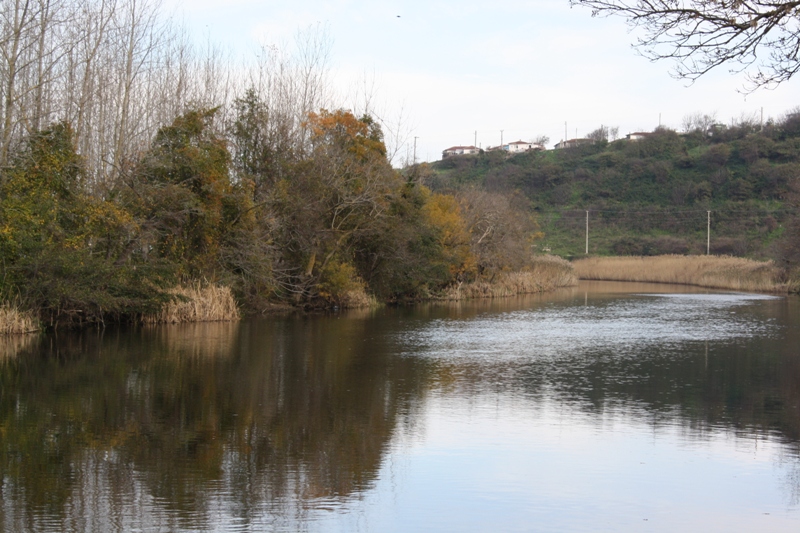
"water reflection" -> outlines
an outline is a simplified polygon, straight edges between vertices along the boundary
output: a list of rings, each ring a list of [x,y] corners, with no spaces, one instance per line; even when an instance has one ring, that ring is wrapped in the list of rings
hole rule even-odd
[[[435,319],[405,336],[405,355],[436,361],[436,378],[448,383],[457,382],[471,393],[491,387],[537,399],[554,398],[593,412],[633,408],[635,417],[645,406],[647,418],[659,414],[671,420],[680,415],[690,427],[724,427],[769,433],[776,430],[788,442],[796,443],[800,436],[800,315],[797,300],[764,295],[696,293],[672,294],[637,292],[621,300],[616,293],[597,292],[588,305],[581,305],[585,294],[575,290],[569,298],[503,313]]]
[[[70,335],[44,340],[38,349],[1,363],[0,427],[2,432],[3,519],[7,530],[85,530],[82,517],[90,516],[114,530],[113,510],[120,511],[132,503],[161,513],[150,518],[158,528],[211,528],[212,502],[222,497],[245,524],[250,510],[267,502],[285,512],[290,505],[300,514],[304,501],[350,497],[371,485],[388,439],[425,384],[424,367],[405,360],[388,361],[381,335],[372,335],[365,319],[322,318],[229,324],[211,324]]]
[[[592,453],[648,441],[647,430],[684,444],[724,442],[730,434],[738,447],[759,446],[781,461],[782,488],[790,507],[798,505],[800,461],[800,306],[797,299],[703,292],[662,286],[588,285],[550,295],[331,315],[250,320],[237,324],[210,324],[97,331],[21,340],[0,361],[0,491],[0,531],[359,530],[447,529],[457,518],[445,511],[450,505],[464,515],[503,509],[510,516],[530,504],[514,499],[534,488],[533,481],[514,476],[496,487],[493,472],[478,466],[514,456],[515,469],[549,471],[543,457],[555,464],[579,459],[554,452],[567,442],[583,445],[587,432],[606,435]],[[425,475],[451,463],[486,491],[442,486],[459,475],[447,469],[434,479]],[[605,455],[596,475],[613,476],[615,460]],[[435,499],[443,522],[421,511]],[[399,513],[405,501],[426,524]],[[560,505],[535,490],[541,509]],[[418,464],[419,450],[441,445],[440,449]],[[421,503],[412,497],[435,489],[439,495]],[[667,454],[651,463],[669,465],[676,456]],[[563,511],[570,514],[592,502],[583,501]],[[481,529],[467,515],[463,529]],[[504,505],[480,507],[500,497]]]

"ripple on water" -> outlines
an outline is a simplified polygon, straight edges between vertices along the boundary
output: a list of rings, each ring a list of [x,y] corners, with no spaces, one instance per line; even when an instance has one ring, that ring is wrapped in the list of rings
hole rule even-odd
[[[634,355],[637,351],[649,346],[676,347],[689,342],[706,341],[727,341],[736,339],[771,336],[777,332],[777,326],[752,314],[738,313],[736,308],[778,298],[765,295],[730,293],[713,294],[639,294],[607,302],[592,302],[583,306],[550,306],[463,319],[440,319],[427,323],[422,329],[402,334],[403,355],[444,359],[457,358],[520,360],[560,358],[567,355],[612,351],[622,357]]]

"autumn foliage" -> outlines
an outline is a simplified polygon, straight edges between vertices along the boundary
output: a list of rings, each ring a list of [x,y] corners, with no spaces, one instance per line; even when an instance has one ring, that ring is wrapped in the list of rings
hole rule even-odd
[[[217,109],[192,109],[159,130],[149,147],[123,169],[120,179],[100,193],[87,186],[83,161],[75,146],[71,127],[64,122],[30,135],[11,157],[11,165],[2,174],[0,204],[0,257],[4,266],[0,300],[14,299],[49,323],[83,323],[160,316],[170,301],[176,309],[190,296],[175,286],[229,286],[242,306],[252,311],[283,305],[348,307],[435,296],[454,284],[488,279],[498,272],[524,268],[537,228],[520,211],[500,195],[433,193],[411,176],[405,177],[388,162],[381,127],[371,116],[357,117],[345,109],[307,114],[290,150],[275,148],[276,137],[255,133],[269,130],[269,115],[252,92],[236,105],[237,118],[227,128]],[[503,241],[518,249],[514,259],[504,255]]]

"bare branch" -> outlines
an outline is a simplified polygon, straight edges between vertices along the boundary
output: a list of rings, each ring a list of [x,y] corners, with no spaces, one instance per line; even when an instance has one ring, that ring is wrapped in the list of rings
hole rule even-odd
[[[571,4],[590,7],[593,16],[623,16],[631,27],[643,31],[635,45],[642,55],[653,61],[668,59],[678,62],[673,74],[678,78],[692,81],[719,67],[728,66],[733,74],[744,72],[747,79],[745,91],[750,92],[762,87],[769,88],[791,79],[800,69],[798,54],[800,47],[800,1],[778,2],[767,0],[571,0]]]

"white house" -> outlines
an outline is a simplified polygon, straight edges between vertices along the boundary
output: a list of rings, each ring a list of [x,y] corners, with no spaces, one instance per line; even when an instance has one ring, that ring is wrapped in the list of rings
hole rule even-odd
[[[556,149],[560,149],[571,148],[583,145],[589,144],[593,144],[595,142],[591,139],[585,138],[576,138],[562,141],[558,143],[553,147]]]
[[[504,150],[510,153],[515,153],[528,151],[533,150],[544,150],[545,148],[541,144],[530,142],[526,142],[519,140],[521,141],[512,142],[505,145],[503,147]]]
[[[491,147],[487,147],[486,151],[491,151],[502,150],[509,153],[516,153],[534,150],[546,150],[544,145],[537,143],[522,141],[518,141],[498,146]]]
[[[651,135],[651,133],[647,132],[633,132],[635,133],[630,133],[626,135],[626,139],[630,141],[636,141],[644,139]]]
[[[473,146],[455,146],[445,149],[442,153],[442,159],[449,157],[457,155],[476,154],[480,152],[480,148]]]

